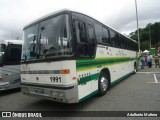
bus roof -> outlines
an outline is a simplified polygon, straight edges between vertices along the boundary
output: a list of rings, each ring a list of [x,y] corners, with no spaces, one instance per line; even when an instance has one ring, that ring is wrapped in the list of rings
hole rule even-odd
[[[24,27],[24,29],[34,24],[38,23],[38,22],[46,19],[54,15],[62,13],[68,13],[66,12],[70,13],[68,12],[73,12],[81,14],[86,16],[104,25],[112,29],[125,37],[129,38],[130,40],[136,42],[136,41],[132,39],[127,36],[122,34],[113,28],[108,25],[106,25],[100,21],[99,21],[92,17],[81,12],[78,12],[74,10],[66,9],[61,9],[63,10],[56,11],[48,14],[33,21],[28,24]]]
[[[24,27],[24,29],[32,25],[33,24],[34,24],[40,21],[52,16],[58,14],[65,12],[71,12],[71,10],[65,9],[61,9],[63,10],[56,11],[48,14],[37,19],[31,22]]]
[[[21,40],[0,40],[0,44],[7,44],[5,45],[12,44],[22,44],[24,42]]]

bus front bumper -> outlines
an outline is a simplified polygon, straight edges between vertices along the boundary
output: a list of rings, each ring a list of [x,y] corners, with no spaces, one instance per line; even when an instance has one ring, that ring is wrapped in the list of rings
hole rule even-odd
[[[61,87],[49,85],[34,84],[28,83],[30,84],[26,83],[21,83],[21,92],[26,95],[37,97],[44,99],[52,100],[55,101],[65,103],[75,103],[79,102],[78,99],[78,94],[77,87],[79,86],[75,85],[64,87],[61,86]]]

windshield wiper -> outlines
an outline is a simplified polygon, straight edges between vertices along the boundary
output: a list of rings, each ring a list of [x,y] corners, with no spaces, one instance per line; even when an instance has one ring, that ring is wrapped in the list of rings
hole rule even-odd
[[[44,29],[45,31],[45,27],[43,25],[40,30],[42,30],[40,32],[40,36],[38,40],[38,46],[39,50],[37,55],[36,58],[37,60],[40,56],[41,54],[41,50],[43,52],[41,49],[43,44],[41,44],[41,34]],[[45,47],[43,45],[44,49],[45,51]]]

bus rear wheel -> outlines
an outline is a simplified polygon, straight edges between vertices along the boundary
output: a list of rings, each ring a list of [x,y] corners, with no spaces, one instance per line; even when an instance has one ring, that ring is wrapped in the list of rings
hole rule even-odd
[[[108,92],[109,88],[109,80],[106,73],[105,72],[101,72],[100,75],[100,77],[98,83],[98,91],[100,96],[102,96],[106,94]]]

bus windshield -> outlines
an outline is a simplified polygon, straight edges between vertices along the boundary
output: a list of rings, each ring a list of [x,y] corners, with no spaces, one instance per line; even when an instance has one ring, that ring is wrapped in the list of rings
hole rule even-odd
[[[4,62],[3,61],[4,55],[4,53],[6,49],[6,45],[4,44],[0,44],[0,63]]]
[[[48,57],[52,57],[67,56],[72,54],[72,46],[70,30],[69,22],[69,18],[68,14],[63,14],[46,20],[39,23],[28,28],[24,30],[24,42],[22,59],[28,60],[37,59],[44,59]]]

